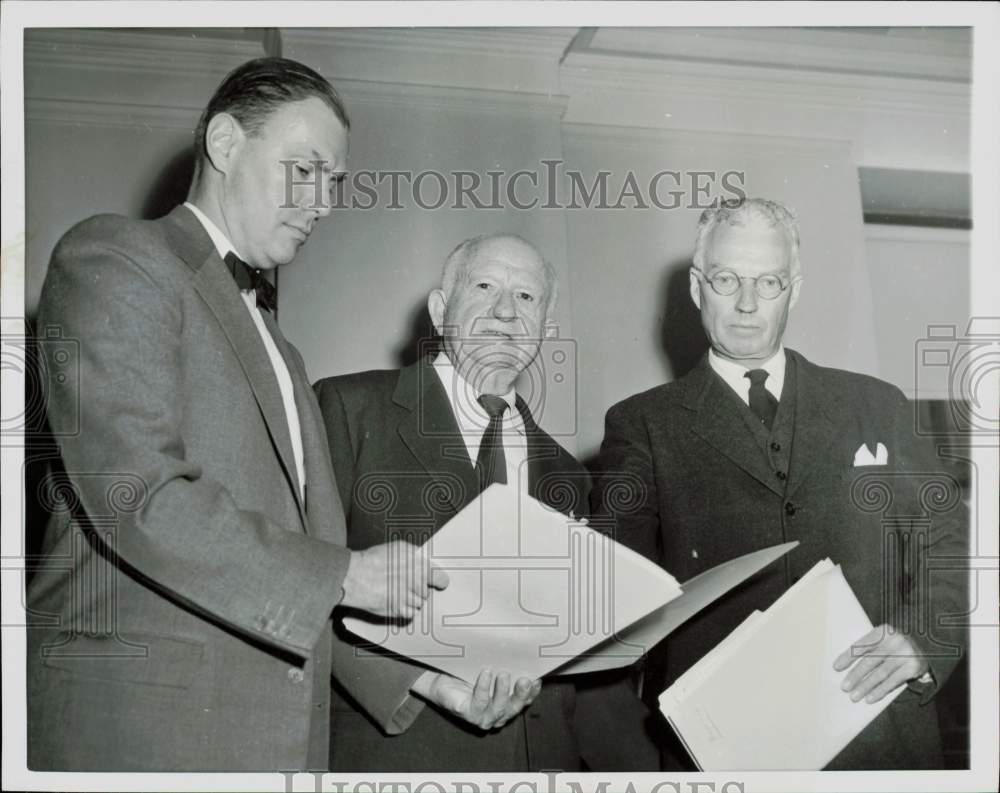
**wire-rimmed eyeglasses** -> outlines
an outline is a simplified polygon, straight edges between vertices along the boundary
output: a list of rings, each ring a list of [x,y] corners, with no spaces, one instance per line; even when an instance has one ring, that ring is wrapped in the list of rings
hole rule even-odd
[[[690,268],[698,273],[703,280],[707,281],[713,290],[720,296],[731,296],[739,290],[743,281],[751,281],[754,285],[754,290],[760,298],[768,300],[775,299],[798,279],[794,278],[785,282],[778,274],[765,274],[755,277],[748,277],[740,276],[731,270],[725,269],[714,272],[711,277],[706,276],[703,271],[696,267]]]

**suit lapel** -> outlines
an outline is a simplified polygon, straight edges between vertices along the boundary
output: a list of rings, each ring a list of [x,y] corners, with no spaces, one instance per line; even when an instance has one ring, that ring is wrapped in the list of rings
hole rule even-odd
[[[296,403],[300,417],[307,483],[306,514],[310,519],[314,531],[317,524],[332,526],[332,536],[325,536],[323,532],[317,532],[318,536],[340,545],[347,545],[344,511],[334,476],[323,420],[313,390],[308,384],[307,372],[299,368],[297,377],[293,375]]]
[[[795,366],[796,403],[795,408],[795,425],[786,495],[790,498],[795,491],[814,470],[819,461],[830,459],[826,450],[834,444],[843,428],[830,418],[832,410],[826,390],[822,387],[821,377],[817,368],[793,351],[786,350],[789,365]]]
[[[304,525],[304,511],[300,497],[288,424],[276,376],[261,337],[232,277],[219,256],[209,236],[192,212],[179,206],[164,219],[171,246],[194,273],[192,284],[212,311],[235,353],[250,386],[295,497]]]
[[[764,453],[759,447],[740,409],[739,398],[730,393],[727,385],[712,371],[706,355],[685,379],[688,393],[684,401],[685,406],[694,413],[692,431],[751,476],[776,493],[780,494],[784,491],[779,485]]]
[[[333,516],[344,513],[334,481],[328,448],[323,441],[326,437],[321,416],[307,374],[278,327],[275,318],[265,311],[262,317],[286,365],[292,380],[294,399],[299,418],[306,482],[306,503],[298,501],[304,524],[309,529],[309,514],[342,529],[344,523],[334,520]],[[325,538],[341,544],[346,543],[346,531],[338,536]]]
[[[402,370],[392,400],[406,410],[396,427],[400,438],[423,468],[445,487],[446,496],[456,512],[460,510],[478,495],[478,481],[449,401],[438,376],[428,361],[422,360]]]
[[[521,397],[517,395],[516,406],[523,420],[527,442],[528,486],[528,494],[534,498],[558,509],[561,505],[561,499],[552,497],[559,494],[552,492],[554,484],[547,477],[556,474],[565,474],[565,468],[560,466],[560,449],[556,443],[537,426],[526,404]],[[570,503],[566,511],[575,507]]]

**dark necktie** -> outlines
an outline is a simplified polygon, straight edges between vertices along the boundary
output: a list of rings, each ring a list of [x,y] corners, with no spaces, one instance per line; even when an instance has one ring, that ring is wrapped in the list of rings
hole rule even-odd
[[[260,270],[252,268],[231,250],[226,256],[224,260],[240,290],[254,290],[256,297],[256,304],[258,308],[262,308],[271,312],[276,313],[276,288],[261,274]]]
[[[482,437],[476,463],[476,471],[478,475],[481,492],[494,483],[507,484],[506,462],[503,448],[501,428],[503,415],[509,404],[501,397],[484,394],[478,397],[478,401],[490,417],[489,423]]]
[[[766,389],[764,384],[770,373],[761,368],[747,371],[744,376],[750,379],[749,400],[749,407],[767,428],[771,430],[778,405],[777,399]]]

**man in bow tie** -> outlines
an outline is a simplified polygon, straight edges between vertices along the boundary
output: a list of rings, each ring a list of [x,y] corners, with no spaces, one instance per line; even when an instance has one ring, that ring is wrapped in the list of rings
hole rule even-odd
[[[463,241],[446,259],[440,288],[431,291],[427,303],[430,317],[443,340],[443,350],[401,370],[371,371],[323,379],[315,385],[327,429],[335,472],[348,519],[350,548],[364,548],[400,535],[421,544],[488,486],[498,482],[569,514],[586,512],[589,477],[584,468],[536,423],[514,383],[538,354],[556,296],[556,273],[533,246],[515,235],[497,234]],[[491,729],[454,717],[454,704],[471,695],[468,685],[392,655],[368,655],[357,660],[359,669],[371,682],[370,690],[352,698],[336,694],[332,715],[331,769],[338,771],[453,772],[580,770],[582,758],[592,770],[630,767],[653,770],[657,750],[640,732],[645,708],[620,684],[602,702],[612,710],[597,709],[586,695],[579,704],[573,682],[520,681],[531,688],[527,697],[514,695],[503,720]],[[413,705],[407,731],[397,736],[375,726],[377,715],[406,696]],[[501,669],[496,672],[496,687],[506,690],[514,684]],[[350,638],[345,634],[337,652],[354,653]]]
[[[351,552],[319,411],[299,354],[277,327],[273,289],[263,274],[290,263],[317,223],[330,212],[326,191],[346,166],[349,121],[344,106],[328,80],[298,62],[264,57],[231,71],[212,97],[195,131],[196,170],[188,201],[161,219],[146,223],[106,214],[82,222],[64,236],[53,255],[41,297],[38,329],[55,328],[79,344],[80,360],[49,394],[48,417],[61,443],[61,470],[51,481],[64,496],[46,530],[44,554],[28,590],[28,765],[35,770],[102,771],[209,771],[321,769],[327,764],[333,610],[338,604],[407,620],[417,613],[431,586],[447,581],[405,542]]]
[[[912,410],[900,390],[873,377],[817,366],[781,344],[787,320],[803,286],[797,221],[787,206],[764,199],[744,199],[704,211],[699,222],[689,288],[711,347],[699,364],[681,379],[630,397],[609,409],[592,500],[595,527],[605,526],[617,539],[663,565],[681,582],[743,553],[797,539],[801,544],[781,561],[691,619],[652,653],[646,667],[645,692],[651,701],[754,611],[765,609],[819,560],[828,557],[841,568],[876,628],[828,663],[843,679],[844,696],[856,701],[876,702],[902,686],[908,688],[828,766],[832,769],[942,768],[940,738],[933,699],[960,658],[962,637],[939,623],[941,617],[966,613],[965,574],[954,569],[965,557],[965,523],[954,481],[937,473],[933,457],[917,447]],[[868,474],[891,494],[883,508],[872,508],[861,495]],[[692,767],[677,745],[664,756],[669,768]],[[949,495],[936,505],[920,494],[931,481]],[[952,565],[952,572],[930,569],[931,561]]]

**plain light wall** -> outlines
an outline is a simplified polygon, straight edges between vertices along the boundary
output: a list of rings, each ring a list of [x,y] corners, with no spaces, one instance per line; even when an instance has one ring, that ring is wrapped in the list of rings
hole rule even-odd
[[[133,217],[162,213],[161,186],[179,157],[190,149],[191,132],[141,127],[101,127],[34,121],[28,118],[26,140],[26,288],[25,303],[26,315],[33,317],[50,256],[60,237],[74,225],[95,214],[115,213]],[[192,126],[197,122],[197,116],[192,114]]]
[[[280,270],[280,318],[283,331],[300,348],[312,379],[361,370],[395,368],[412,361],[419,337],[430,329],[425,302],[430,291],[440,286],[443,262],[452,249],[470,237],[497,232],[519,234],[532,243],[553,266],[558,278],[559,301],[550,318],[561,337],[570,337],[573,291],[567,270],[565,227],[560,211],[522,211],[510,206],[504,197],[502,209],[473,209],[467,197],[458,202],[452,172],[537,171],[539,160],[561,156],[558,116],[552,114],[508,116],[488,110],[488,102],[464,110],[390,105],[352,100],[346,93],[352,124],[349,170],[394,171],[443,173],[448,183],[448,201],[439,209],[420,208],[438,203],[441,189],[435,177],[423,177],[419,196],[402,180],[397,199],[404,209],[393,209],[390,182],[382,182],[376,207],[336,209],[316,230],[293,264]],[[544,389],[540,364],[550,349],[546,347],[530,372],[519,379],[518,388],[538,422],[552,430],[565,427],[573,406],[567,389]],[[559,432],[566,447],[575,452],[576,441],[571,431]],[[490,201],[490,190],[484,185],[477,193],[483,201]],[[370,200],[348,189],[343,193],[367,204]]]
[[[33,318],[51,253],[59,238],[75,224],[97,213],[118,213],[137,218],[166,214],[173,198],[182,200],[187,191],[194,129],[202,109],[225,74],[238,63],[265,54],[259,34],[248,32],[144,30],[145,31],[42,29],[26,30],[24,63],[26,211],[25,315]]]
[[[709,194],[695,194],[689,181],[684,184],[684,209],[583,209],[566,211],[574,296],[572,321],[578,346],[581,375],[579,452],[585,457],[597,452],[603,432],[603,417],[608,407],[621,399],[684,374],[707,347],[695,306],[689,296],[689,276],[698,219],[704,206],[715,197],[733,197],[722,181],[725,171],[739,171],[746,195],[767,197],[787,203],[799,213],[804,283],[786,331],[785,343],[819,363],[874,374],[878,372],[869,288],[861,242],[863,226],[856,172],[849,147],[835,142],[725,135],[637,132],[622,129],[573,126],[566,134],[567,163],[588,174],[588,184],[597,170],[608,170],[619,184],[631,170],[643,186],[662,170],[719,174]],[[666,181],[660,200],[670,206],[666,191],[673,182]]]
[[[939,389],[940,377],[930,377],[922,362],[921,341],[929,339],[929,326],[943,328],[953,328],[956,340],[965,336],[970,314],[970,232],[966,230],[879,225],[867,225],[864,230],[867,272],[874,301],[875,340],[880,354],[879,376],[897,385],[911,398],[946,399],[954,397],[947,389]]]

